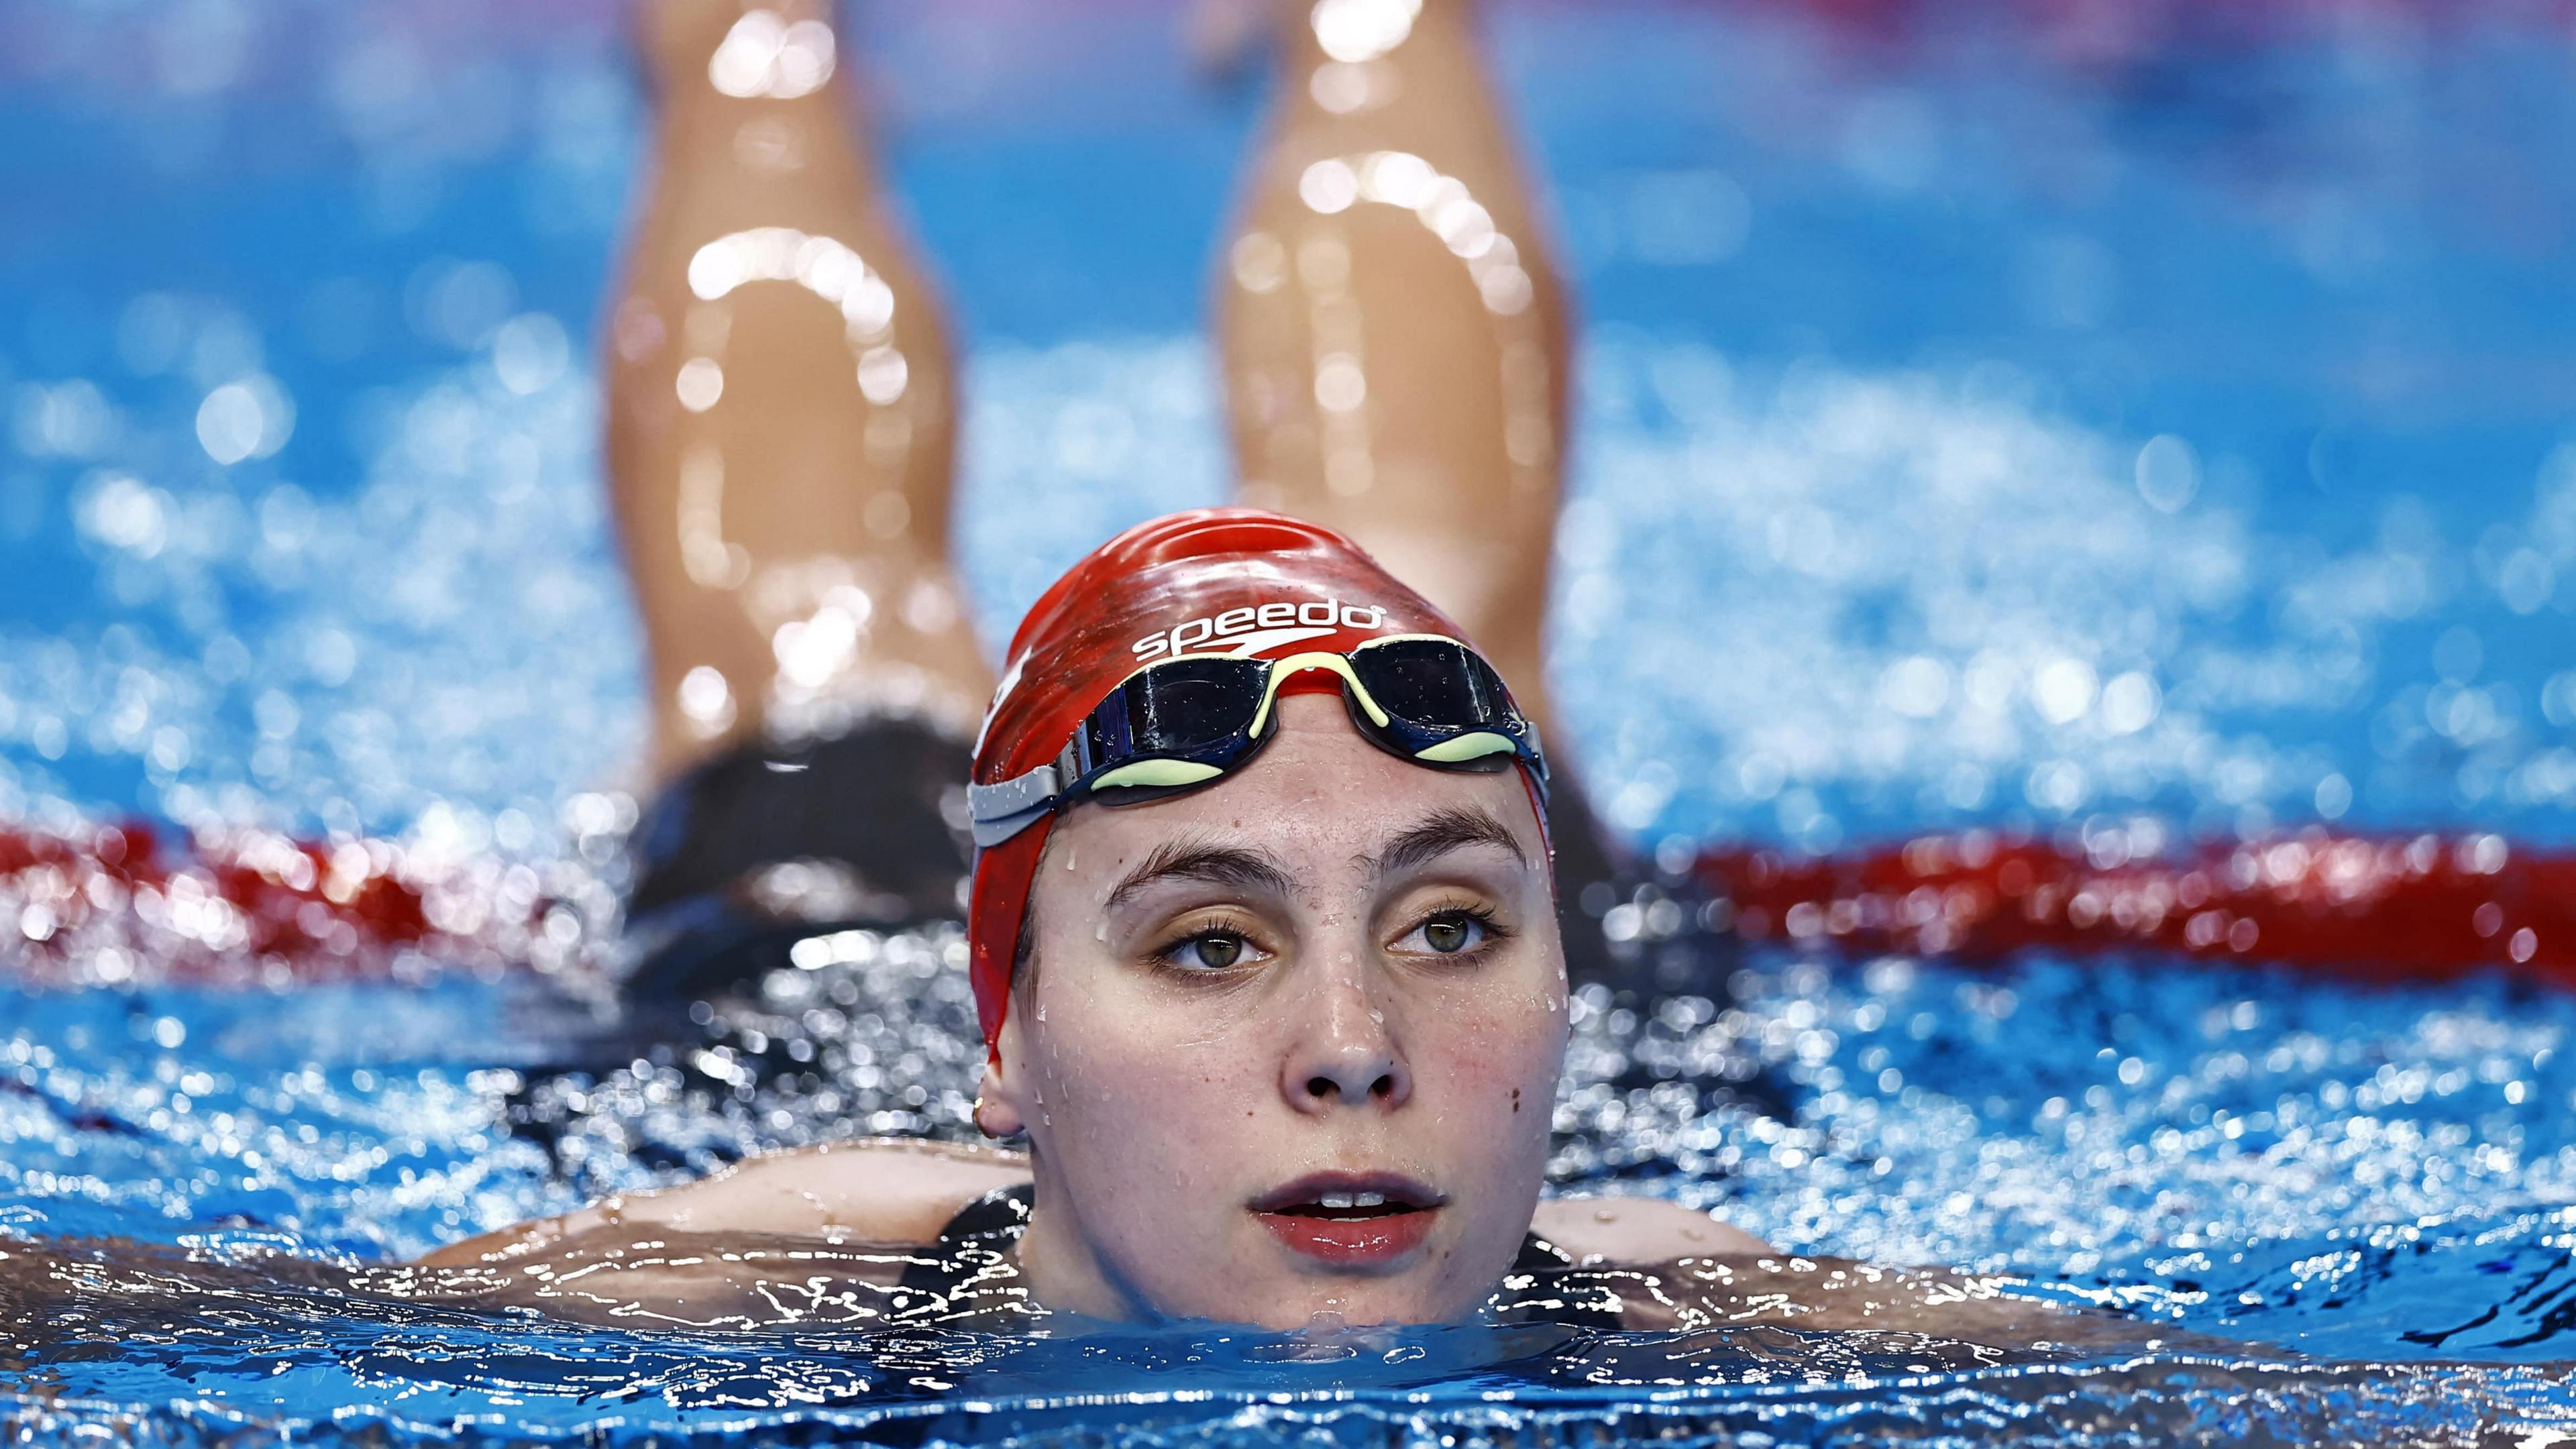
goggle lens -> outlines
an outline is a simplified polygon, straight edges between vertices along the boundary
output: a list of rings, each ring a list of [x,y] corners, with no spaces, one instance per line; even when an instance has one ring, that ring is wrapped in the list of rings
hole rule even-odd
[[[1108,804],[1138,803],[1203,783],[1220,775],[1228,761],[1207,757],[1239,753],[1223,748],[1231,742],[1244,742],[1263,695],[1266,674],[1258,662],[1233,659],[1174,660],[1139,673],[1123,683],[1086,721],[1092,759],[1129,761],[1100,773],[1088,785],[1095,797]]]
[[[1348,656],[1353,670],[1375,700],[1388,713],[1420,727],[1461,730],[1500,722],[1515,713],[1497,676],[1476,654],[1459,644],[1433,639],[1402,639],[1365,647]]]
[[[1245,732],[1260,704],[1265,680],[1264,671],[1256,661],[1228,659],[1177,660],[1135,675],[1118,688],[1123,711],[1102,712],[1122,719],[1127,739],[1104,742],[1121,747],[1117,753],[1190,753]]]

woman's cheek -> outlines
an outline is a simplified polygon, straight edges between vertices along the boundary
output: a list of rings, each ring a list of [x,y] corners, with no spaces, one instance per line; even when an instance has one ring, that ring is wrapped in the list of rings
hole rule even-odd
[[[1434,1003],[1429,1024],[1455,1045],[1451,1049],[1495,1063],[1543,1060],[1552,1058],[1565,1033],[1562,999],[1537,980],[1526,983],[1489,981]]]
[[[1552,1112],[1556,1082],[1561,1069],[1563,1036],[1553,1019],[1542,1013],[1518,1014],[1476,1022],[1472,1029],[1444,1035],[1431,1070],[1446,1083],[1447,1110],[1466,1113],[1490,1125],[1489,1130],[1509,1133],[1526,1125],[1543,1132]]]
[[[1101,1016],[1063,1034],[1080,1045],[1059,1060],[1069,1088],[1094,1104],[1146,1113],[1126,1118],[1125,1130],[1133,1130],[1146,1122],[1196,1115],[1227,1069],[1240,1070],[1241,1052],[1215,1049],[1212,1043],[1188,1041],[1179,1026],[1131,1016]]]
[[[1092,1085],[1083,1117],[1083,1155],[1095,1193],[1131,1204],[1122,1214],[1130,1227],[1116,1230],[1122,1239],[1178,1232],[1185,1239],[1215,1193],[1239,1184],[1247,1165],[1261,1160],[1254,1132],[1257,1105],[1244,1100],[1243,1068],[1202,1052],[1164,1051],[1136,1053]],[[1160,1239],[1162,1250],[1178,1239]]]

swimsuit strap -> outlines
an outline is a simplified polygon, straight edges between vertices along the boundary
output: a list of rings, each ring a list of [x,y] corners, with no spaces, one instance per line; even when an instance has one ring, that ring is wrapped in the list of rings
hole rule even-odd
[[[935,1246],[945,1257],[968,1247],[1007,1248],[1023,1234],[1033,1206],[1034,1184],[1020,1184],[996,1189],[965,1204],[942,1228]],[[1534,1232],[1526,1234],[1510,1271],[1518,1273],[1559,1271],[1574,1266],[1572,1255]],[[906,1285],[933,1277],[925,1263],[906,1275]]]
[[[942,1229],[938,1242],[944,1250],[976,1246],[1007,1248],[1024,1233],[1034,1204],[1034,1183],[1024,1183],[993,1190],[965,1204]]]
[[[1021,1184],[994,1190],[967,1203],[944,1225],[936,1242],[911,1259],[899,1283],[899,1316],[932,1318],[945,1326],[976,1326],[959,1321],[969,1316],[996,1312],[1022,1318],[1044,1312],[1030,1301],[1009,1255],[1024,1232],[1034,1202],[1034,1184]]]
[[[1598,1273],[1581,1268],[1570,1253],[1533,1232],[1525,1235],[1520,1252],[1499,1289],[1488,1301],[1487,1311],[1497,1321],[1507,1323],[1551,1323],[1580,1328],[1616,1331],[1624,1326],[1624,1301],[1614,1284]]]
[[[943,1227],[936,1242],[908,1266],[899,1285],[908,1303],[903,1316],[929,1315],[948,1323],[965,1313],[1004,1311],[1020,1318],[1042,1312],[1031,1303],[1008,1256],[1025,1232],[1034,1201],[1033,1183],[1000,1188],[968,1202]],[[1611,1330],[1621,1327],[1621,1307],[1616,1291],[1599,1284],[1590,1292],[1577,1291],[1568,1274],[1576,1266],[1570,1254],[1535,1233],[1528,1233],[1491,1307],[1503,1321],[1542,1321]]]

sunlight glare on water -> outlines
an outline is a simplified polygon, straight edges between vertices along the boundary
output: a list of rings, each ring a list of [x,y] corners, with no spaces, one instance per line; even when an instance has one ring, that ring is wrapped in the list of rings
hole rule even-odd
[[[2561,20],[2507,3],[2257,15],[2187,2],[1937,22],[1896,7],[1496,7],[1492,27],[1586,319],[1551,623],[1555,693],[1594,802],[1661,874],[1586,908],[1675,989],[1658,1000],[1580,992],[1551,1182],[1671,1196],[1803,1254],[2009,1275],[2043,1298],[2202,1338],[2167,1353],[1983,1352],[1907,1334],[1716,1327],[1659,1335],[1505,1326],[1280,1338],[1184,1328],[1041,1340],[793,1317],[760,1332],[585,1327],[445,1299],[398,1263],[458,1237],[779,1149],[870,1132],[964,1139],[981,1052],[953,928],[815,936],[749,999],[700,1008],[677,1040],[633,1041],[601,1009],[641,786],[640,644],[600,495],[597,304],[637,173],[644,104],[604,6],[346,12],[301,0],[45,4],[0,19],[0,134],[23,160],[1,189],[0,315],[0,823],[90,843],[128,817],[359,917],[419,886],[416,944],[371,956],[333,909],[286,917],[328,981],[298,983],[200,877],[144,891],[13,855],[0,880],[0,1438],[15,1443],[784,1441],[1516,1444],[1654,1436],[1741,1443],[2554,1442],[2576,1431],[2567,1360],[2576,1244],[2576,1003],[2497,976],[2364,987],[2239,960],[2030,952],[1986,966],[1742,940],[1678,881],[1703,845],[1753,841],[1797,857],[1977,826],[2111,855],[2299,827],[2458,832],[2464,859],[2566,846],[2576,798],[2576,451],[2568,360],[2576,62]],[[1227,492],[1204,278],[1255,98],[1190,79],[1177,12],[982,1],[917,15],[863,5],[850,41],[747,21],[719,83],[784,95],[857,67],[966,339],[958,538],[984,639],[1114,528]],[[1332,22],[1359,66],[1420,7],[1350,4]]]

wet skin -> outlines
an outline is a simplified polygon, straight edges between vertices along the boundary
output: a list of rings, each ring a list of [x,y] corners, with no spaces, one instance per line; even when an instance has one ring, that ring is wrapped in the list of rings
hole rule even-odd
[[[1207,788],[1132,808],[1079,807],[1056,824],[1037,877],[1033,969],[1018,987],[983,1094],[987,1130],[1027,1133],[1037,1197],[1022,1264],[1041,1302],[1103,1317],[1191,1316],[1294,1329],[1329,1314],[1351,1323],[1446,1321],[1468,1315],[1499,1281],[1533,1222],[1567,1030],[1566,986],[1544,842],[1520,775],[1427,770],[1366,743],[1331,695],[1285,697],[1278,733],[1250,766]]]
[[[1029,1292],[1044,1306],[1110,1319],[1199,1318],[1282,1327],[1456,1320],[1473,1314],[1534,1230],[1586,1262],[1637,1264],[1768,1250],[1754,1237],[1666,1201],[1620,1198],[1537,1201],[1567,1027],[1565,978],[1544,844],[1520,775],[1436,771],[1397,759],[1359,737],[1333,695],[1283,696],[1277,735],[1251,763],[1216,785],[1138,807],[1080,806],[1056,823],[1033,890],[1034,966],[1017,985],[977,1118],[989,1133],[1027,1137],[1027,1154],[921,1143],[855,1142],[763,1157],[686,1187],[624,1197],[450,1246],[424,1263],[497,1271],[556,1310],[723,1323],[768,1311],[733,1279],[765,1271],[707,1246],[768,1238],[899,1245],[931,1242],[956,1210],[992,1189],[1035,1181],[1036,1207],[1019,1255]]]

